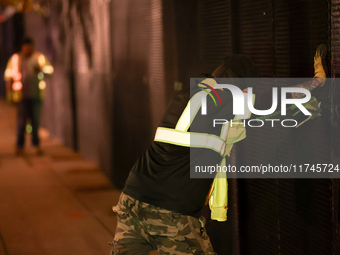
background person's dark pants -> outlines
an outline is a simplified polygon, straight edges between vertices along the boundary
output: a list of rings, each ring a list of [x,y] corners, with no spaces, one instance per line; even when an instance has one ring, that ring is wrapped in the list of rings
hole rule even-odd
[[[30,121],[32,128],[32,143],[35,147],[39,146],[39,140],[38,133],[40,114],[41,107],[42,101],[39,99],[25,99],[17,103],[17,148],[23,148],[25,140],[25,135],[27,120],[31,120]]]

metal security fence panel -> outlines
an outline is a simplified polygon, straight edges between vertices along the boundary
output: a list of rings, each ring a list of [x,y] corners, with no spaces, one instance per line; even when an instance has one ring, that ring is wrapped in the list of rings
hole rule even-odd
[[[112,120],[110,117],[112,113],[112,59],[107,57],[111,55],[111,44],[110,15],[107,1],[75,1],[61,0],[50,2],[49,15],[41,17],[30,12],[25,14],[26,32],[36,40],[37,49],[47,54],[53,65],[55,70],[54,74],[47,84],[47,90],[44,108],[43,121],[44,126],[48,128],[52,136],[57,136],[67,145],[79,151],[82,155],[99,163],[106,174],[111,171]]]
[[[340,54],[340,34],[339,30],[340,24],[340,1],[336,0],[333,0],[331,4],[331,22],[330,26],[331,32],[331,71],[332,77],[340,77],[340,64],[339,60]],[[331,86],[332,102],[332,109],[334,109],[331,114],[331,128],[332,140],[331,144],[332,152],[332,159],[334,163],[340,163],[340,111],[339,113],[340,105],[340,91],[339,87],[333,82]],[[340,182],[337,178],[332,181],[332,225],[334,226],[333,231],[333,254],[337,254],[340,253],[340,243],[339,230],[340,232],[339,201],[340,197],[339,194],[340,186]]]
[[[129,1],[120,1],[116,0],[112,2],[111,10],[112,14],[111,18],[112,28],[112,47],[114,99],[113,114],[114,126],[112,155],[114,160],[113,171],[111,175],[113,182],[122,189],[129,172],[135,161],[143,152],[151,142],[153,138],[153,133],[165,109],[167,103],[165,99],[166,95],[164,64],[163,39],[163,17],[162,13],[163,9],[162,2],[157,0]]]
[[[111,56],[111,45],[110,4],[106,1],[90,0],[92,1],[82,1],[79,5],[78,15],[73,17],[74,27],[73,40],[75,59],[74,64],[76,101],[78,148],[80,153],[88,158],[100,163],[104,171],[109,175],[111,171],[112,163],[111,155],[112,127],[112,119],[108,117],[112,115],[112,100],[113,92],[111,80],[112,72],[112,59],[107,56]]]
[[[251,1],[243,0],[238,2],[239,24],[238,31],[239,39],[239,53],[244,54],[252,58],[252,59],[260,68],[261,77],[273,77],[274,73],[274,67],[273,54],[274,50],[273,43],[273,14],[272,1],[267,1],[263,0],[259,1]]]
[[[202,69],[211,74],[217,66],[221,64],[225,57],[232,54],[232,36],[231,1],[214,1],[200,0],[198,4],[198,17],[199,37],[198,39],[200,44],[199,49],[200,60],[202,63]]]
[[[279,211],[278,224],[280,231],[280,251],[283,254],[332,254],[332,235],[331,208],[331,184],[330,180],[316,180],[296,179],[292,180],[288,179],[284,180],[280,179],[278,184],[279,186],[279,192],[278,196],[279,202]]]
[[[151,106],[152,126],[152,131],[155,131],[162,117],[167,105],[166,96],[165,73],[164,45],[163,26],[163,1],[159,0],[151,0],[151,24],[150,47],[150,54],[148,58],[149,63],[148,68],[149,93]]]
[[[307,181],[281,180],[276,181],[248,180],[239,181],[240,240],[241,254],[277,254],[281,253],[298,254],[302,251],[312,254],[317,254],[321,252],[330,252],[331,244],[327,238],[319,241],[310,233],[316,229],[329,237],[332,230],[330,204],[330,181]],[[239,11],[239,48],[241,53],[251,56],[254,62],[259,66],[262,77],[313,77],[313,59],[317,45],[321,43],[329,44],[329,14],[327,1],[268,1],[253,2],[247,1],[241,1],[237,4]],[[330,106],[327,107],[329,84],[312,94],[322,101],[325,107],[323,117],[296,130],[287,130],[280,127],[258,130],[251,129],[247,130],[247,139],[237,146],[236,153],[239,165],[256,165],[260,163],[266,163],[279,164],[287,162],[330,162],[330,140],[328,135],[329,117]],[[268,106],[262,103],[269,96],[272,85],[262,82],[256,90],[257,96],[256,106],[261,109],[268,109]],[[315,204],[319,213],[315,214],[307,207],[299,204],[303,196],[298,193],[306,194],[307,190],[318,188],[324,191],[313,197],[308,197],[308,204]],[[323,223],[319,228],[300,219],[301,211],[309,213],[313,219]],[[309,238],[292,240],[292,236],[303,235],[304,230],[309,234]],[[311,242],[323,248],[316,248]],[[246,223],[246,227],[242,226],[242,221]],[[300,226],[305,223],[305,227]]]

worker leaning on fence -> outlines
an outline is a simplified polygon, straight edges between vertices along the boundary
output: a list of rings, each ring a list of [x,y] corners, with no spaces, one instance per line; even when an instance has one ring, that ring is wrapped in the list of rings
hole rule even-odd
[[[23,154],[24,142],[27,120],[29,120],[32,128],[32,143],[35,148],[38,155],[42,153],[39,140],[38,133],[40,114],[41,107],[45,92],[46,84],[44,79],[53,73],[54,69],[45,55],[39,52],[35,51],[35,43],[31,38],[25,37],[22,43],[21,52],[12,55],[8,62],[4,76],[6,83],[7,97],[7,101],[15,103],[17,107],[17,131],[16,154],[18,155]]]
[[[225,165],[225,157],[229,155],[233,144],[245,138],[245,128],[241,125],[234,125],[230,128],[227,124],[210,131],[212,119],[233,119],[237,117],[232,114],[232,96],[229,90],[215,90],[214,87],[218,82],[212,78],[228,78],[259,77],[258,69],[249,58],[239,55],[231,55],[215,71],[210,78],[205,79],[198,84],[194,84],[190,91],[185,90],[178,93],[172,98],[156,132],[155,139],[151,146],[137,161],[131,171],[117,205],[113,209],[117,214],[117,226],[113,244],[112,254],[149,254],[155,249],[161,254],[215,254],[209,238],[205,230],[205,219],[199,212],[206,202],[208,193],[212,219],[222,221],[227,220],[227,180],[224,175],[214,179],[198,178],[190,178],[190,164],[197,165]],[[223,103],[223,107],[215,107],[213,99],[207,96],[207,108],[209,113],[205,116],[198,113],[201,106],[201,97],[212,91],[216,91]],[[240,84],[239,88],[244,91],[246,84]]]

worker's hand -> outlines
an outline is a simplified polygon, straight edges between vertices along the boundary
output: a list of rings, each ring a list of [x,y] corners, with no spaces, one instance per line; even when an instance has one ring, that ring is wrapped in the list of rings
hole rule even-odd
[[[326,58],[327,52],[327,47],[325,44],[321,44],[317,47],[316,52],[314,58],[314,79],[311,80],[294,86],[292,87],[297,87],[304,88],[310,91],[311,91],[318,87],[322,87],[325,84],[326,80],[326,74],[323,66],[323,62]],[[300,98],[304,97],[304,93],[291,93],[293,98]]]

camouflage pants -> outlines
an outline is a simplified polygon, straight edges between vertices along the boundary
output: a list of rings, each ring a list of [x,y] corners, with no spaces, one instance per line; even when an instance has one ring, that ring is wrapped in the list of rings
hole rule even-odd
[[[204,227],[205,221],[204,217],[197,218],[180,214],[151,205],[134,199],[126,194],[122,193],[117,206],[113,207],[113,211],[117,213],[117,224],[116,233],[113,242],[112,254],[119,255],[123,254],[132,255],[147,255],[156,250],[161,254],[175,255],[194,254],[206,254],[210,255],[215,254],[207,234]]]

